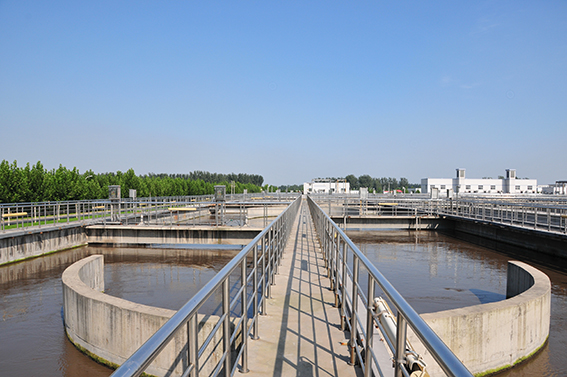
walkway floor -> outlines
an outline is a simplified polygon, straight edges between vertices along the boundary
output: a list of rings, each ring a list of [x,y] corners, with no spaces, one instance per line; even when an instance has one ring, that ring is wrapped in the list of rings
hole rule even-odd
[[[346,333],[340,331],[340,321],[339,310],[335,308],[333,292],[329,290],[329,279],[327,278],[320,247],[306,203],[303,202],[284,252],[281,266],[272,289],[272,298],[267,301],[267,316],[260,316],[259,327],[260,340],[249,340],[249,371],[245,376],[362,376],[361,368],[348,365],[349,356]]]

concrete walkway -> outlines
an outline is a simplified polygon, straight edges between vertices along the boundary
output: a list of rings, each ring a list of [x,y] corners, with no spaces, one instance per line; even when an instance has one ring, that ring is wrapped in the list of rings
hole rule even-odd
[[[347,333],[341,332],[339,311],[334,305],[333,292],[329,290],[329,285],[320,248],[307,205],[303,202],[284,252],[281,266],[272,289],[272,298],[267,300],[267,315],[259,317],[259,340],[249,340],[249,371],[245,376],[362,376],[360,368],[348,365],[349,358]]]

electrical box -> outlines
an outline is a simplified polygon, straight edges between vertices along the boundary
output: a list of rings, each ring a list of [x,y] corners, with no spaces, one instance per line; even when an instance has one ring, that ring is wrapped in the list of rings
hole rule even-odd
[[[107,188],[109,188],[109,199],[113,201],[119,201],[121,197],[121,189],[120,185],[111,185]]]
[[[222,185],[217,185],[215,186],[214,187],[214,198],[216,202],[223,202],[225,201],[226,191],[226,186]]]

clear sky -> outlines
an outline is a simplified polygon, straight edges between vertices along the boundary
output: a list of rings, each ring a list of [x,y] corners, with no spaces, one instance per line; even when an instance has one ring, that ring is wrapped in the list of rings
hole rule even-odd
[[[516,168],[519,177],[534,178],[544,184],[567,178],[567,1],[221,1],[0,1],[0,160],[17,161],[19,166],[40,161],[50,170],[61,165],[99,173],[133,168],[138,173],[184,173],[196,170],[215,172],[261,174],[270,185],[298,184],[316,177],[342,177],[348,174],[405,177],[415,184],[425,177],[454,177],[456,168],[467,168],[467,178],[502,176],[506,168]]]

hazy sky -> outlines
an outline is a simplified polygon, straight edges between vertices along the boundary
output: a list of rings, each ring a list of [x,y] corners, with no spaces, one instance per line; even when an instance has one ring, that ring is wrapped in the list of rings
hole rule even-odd
[[[0,160],[18,161],[18,165],[40,161],[49,169],[63,166],[99,172],[133,169],[138,173],[183,173],[196,170],[260,174],[273,185],[301,183],[316,177],[358,175],[405,177],[418,184],[423,177],[454,177],[456,168],[467,168],[467,178],[502,176],[506,168],[516,168],[519,177],[536,178],[541,184],[567,178],[567,1],[251,1],[0,1]]]

